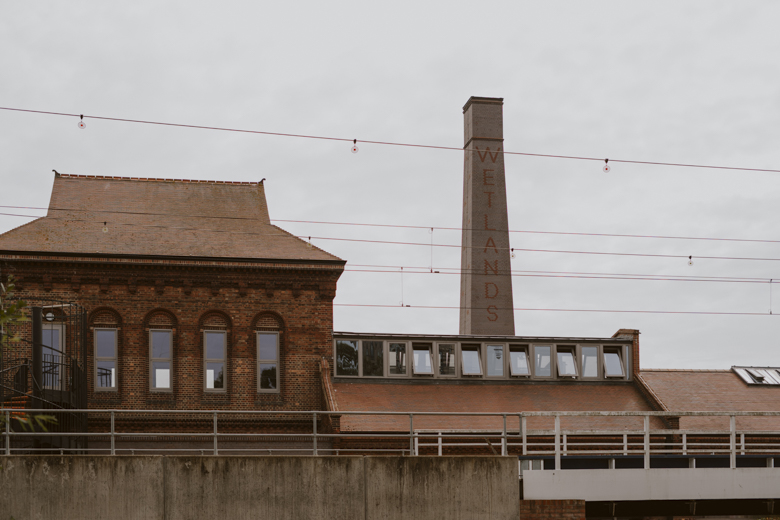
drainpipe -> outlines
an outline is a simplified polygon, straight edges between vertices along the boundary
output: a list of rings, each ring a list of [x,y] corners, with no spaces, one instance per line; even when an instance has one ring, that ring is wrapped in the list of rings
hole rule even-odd
[[[43,374],[42,367],[43,362],[42,355],[43,357],[42,343],[43,339],[42,334],[42,307],[32,307],[32,353],[33,397],[38,398],[42,397]],[[33,407],[40,408],[40,401],[35,399]]]

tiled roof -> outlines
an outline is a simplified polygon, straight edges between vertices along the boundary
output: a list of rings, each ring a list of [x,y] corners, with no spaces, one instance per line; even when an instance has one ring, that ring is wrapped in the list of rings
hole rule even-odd
[[[729,370],[642,370],[642,377],[669,411],[780,411],[780,387],[771,385],[749,385],[744,382],[733,372]],[[737,417],[736,422],[737,429],[759,430],[780,429],[780,417]],[[681,428],[714,428],[728,430],[730,420],[726,417],[705,418],[683,417],[679,420]]]
[[[652,409],[633,384],[497,384],[493,385],[471,384],[377,384],[357,382],[339,382],[333,384],[335,404],[338,411],[435,412],[474,412],[513,413],[535,411],[644,411]],[[454,416],[439,417],[419,416],[414,419],[415,429],[468,429],[485,430],[502,428],[502,418]],[[643,426],[642,417],[561,417],[561,428],[621,430],[628,428],[640,430]],[[395,431],[409,429],[409,418],[401,416],[353,416],[344,415],[341,420],[342,430]],[[553,419],[530,417],[527,424],[530,429],[553,429]],[[507,428],[518,431],[518,419],[509,417]],[[663,428],[661,421],[654,419],[652,428]]]
[[[176,180],[64,175],[56,174],[47,216],[0,235],[0,251],[118,255],[135,255],[321,261],[341,262],[339,258],[312,246],[270,223],[263,183]]]

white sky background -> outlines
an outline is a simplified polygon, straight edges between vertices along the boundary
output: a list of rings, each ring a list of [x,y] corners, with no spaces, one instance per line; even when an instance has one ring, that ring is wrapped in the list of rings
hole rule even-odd
[[[0,7],[0,106],[257,130],[462,147],[462,107],[470,95],[504,97],[505,149],[510,151],[780,169],[780,30],[780,3],[770,0],[716,1],[391,2],[378,6],[365,2],[134,2],[130,5],[102,2],[4,2]],[[463,152],[360,144],[359,154],[350,153],[350,143],[161,127],[86,119],[87,128],[80,131],[74,118],[0,111],[0,205],[47,207],[55,168],[60,173],[247,181],[265,178],[271,219],[283,219],[457,227],[461,225]],[[780,174],[618,164],[606,175],[598,162],[506,156],[510,229],[519,230],[778,239]],[[517,335],[609,337],[619,328],[641,329],[642,367],[726,368],[734,364],[780,366],[780,316],[715,316],[518,311],[515,316]],[[676,259],[519,252],[512,269],[529,270],[780,278],[780,261],[696,260],[699,255],[780,258],[780,244],[560,236],[513,233],[512,247],[693,255],[695,265]],[[514,277],[515,307],[528,308],[769,312],[769,284],[631,281]],[[335,330],[407,333],[458,333],[458,311],[402,308],[400,274],[345,272],[339,282],[336,303],[399,305],[392,309],[335,307]],[[431,248],[314,240],[316,245],[354,264],[429,267]],[[405,274],[405,305],[458,306],[459,276],[443,274]],[[430,243],[429,231],[284,223],[280,226],[298,235]],[[458,248],[434,248],[433,267],[460,267]],[[436,230],[434,243],[460,244],[460,232]],[[0,233],[31,220],[0,215]],[[780,315],[780,290],[777,286],[775,311]]]

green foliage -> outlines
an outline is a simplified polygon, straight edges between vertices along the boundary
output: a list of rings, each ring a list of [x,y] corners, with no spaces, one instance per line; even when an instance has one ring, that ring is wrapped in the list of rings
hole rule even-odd
[[[6,284],[0,283],[0,336],[9,336],[3,338],[5,341],[18,342],[20,339],[18,335],[11,335],[7,327],[15,323],[30,321],[22,311],[26,306],[26,302],[22,300],[17,300],[12,303],[7,303],[14,299],[15,285],[13,276],[9,276]]]
[[[36,425],[38,430],[44,432],[48,431],[47,425],[53,425],[57,424],[57,419],[52,415],[37,415],[21,414],[10,419],[18,421],[21,427],[27,432],[32,432],[36,431]]]

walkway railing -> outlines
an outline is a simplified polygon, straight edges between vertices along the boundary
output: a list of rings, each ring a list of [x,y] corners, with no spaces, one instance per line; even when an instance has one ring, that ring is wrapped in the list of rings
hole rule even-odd
[[[728,457],[728,467],[737,468],[739,458],[765,458],[771,467],[775,457],[780,458],[780,412],[534,412],[510,413],[377,412],[178,410],[34,410],[0,409],[3,455],[38,452],[116,454],[183,453],[211,455],[230,454],[303,454],[322,455],[366,453],[398,453],[406,455],[489,454],[516,455],[525,460],[541,459],[554,460],[554,469],[561,469],[563,461],[577,458],[642,459],[642,467],[651,468],[651,457]],[[23,424],[19,419],[43,415],[56,416],[64,414],[87,417],[89,427],[86,432],[46,431],[31,420]],[[77,451],[57,448],[46,440],[53,437],[75,437],[86,440]]]

